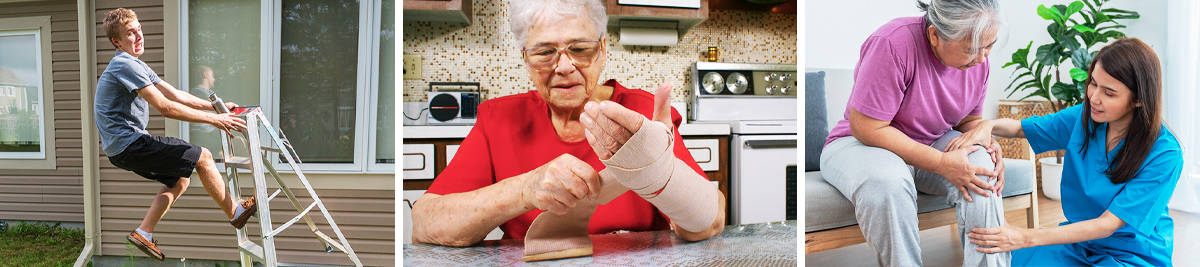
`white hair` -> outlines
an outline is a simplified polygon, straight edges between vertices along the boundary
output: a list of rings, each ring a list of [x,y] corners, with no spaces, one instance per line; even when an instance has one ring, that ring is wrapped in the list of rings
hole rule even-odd
[[[525,44],[528,33],[534,22],[548,15],[571,16],[577,16],[581,19],[585,17],[591,21],[600,38],[606,35],[607,15],[603,0],[510,0],[508,12],[511,30],[516,41],[516,46],[521,47]]]
[[[917,0],[918,7],[925,13],[924,17],[927,24],[934,27],[942,38],[956,41],[966,39],[970,33],[972,53],[976,53],[975,49],[978,49],[980,36],[986,31],[999,25],[998,3],[994,0],[929,0],[927,4]]]

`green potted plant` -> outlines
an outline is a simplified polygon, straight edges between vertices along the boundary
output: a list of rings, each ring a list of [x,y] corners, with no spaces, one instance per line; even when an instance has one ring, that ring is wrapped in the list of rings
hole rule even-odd
[[[1049,21],[1045,31],[1051,38],[1050,42],[1033,47],[1033,41],[1029,42],[1026,47],[1019,49],[1012,54],[1010,62],[1004,64],[1002,68],[1013,68],[1013,79],[1004,89],[1007,93],[1006,98],[1010,99],[1019,92],[1026,93],[1017,100],[1036,98],[1046,99],[1052,107],[1052,113],[1083,102],[1086,90],[1087,70],[1094,55],[1099,49],[1095,46],[1126,36],[1119,30],[1127,27],[1117,20],[1137,19],[1141,16],[1134,11],[1102,7],[1110,0],[1076,0],[1067,5],[1038,6],[1037,13],[1043,19]],[[1042,165],[1042,178],[1043,190],[1048,198],[1059,199],[1058,187],[1062,169],[1061,154],[1058,158],[1037,159]]]

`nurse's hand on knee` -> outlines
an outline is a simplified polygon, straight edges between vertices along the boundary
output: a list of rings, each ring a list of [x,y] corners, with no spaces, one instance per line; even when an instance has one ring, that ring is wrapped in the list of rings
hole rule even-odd
[[[992,228],[973,228],[968,235],[972,243],[977,245],[976,250],[983,253],[995,253],[1012,251],[1030,246],[1029,229],[1015,227],[1005,223],[1003,226]]]
[[[946,151],[961,149],[973,145],[980,145],[989,148],[989,153],[991,153],[991,144],[996,143],[991,134],[991,127],[977,127],[974,129],[966,132],[959,136],[952,139],[946,147]]]
[[[969,164],[967,155],[980,149],[979,145],[955,150],[951,150],[942,153],[939,166],[934,172],[944,177],[951,183],[957,187],[963,197],[968,201],[974,201],[967,190],[973,191],[985,197],[991,197],[989,192],[995,188],[987,182],[977,178],[976,175],[995,176],[995,172],[986,168]]]

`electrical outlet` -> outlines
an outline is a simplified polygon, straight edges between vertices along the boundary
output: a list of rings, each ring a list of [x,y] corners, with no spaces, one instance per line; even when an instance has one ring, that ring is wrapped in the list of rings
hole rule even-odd
[[[418,80],[422,79],[422,66],[423,64],[421,55],[405,54],[403,56],[403,80]]]

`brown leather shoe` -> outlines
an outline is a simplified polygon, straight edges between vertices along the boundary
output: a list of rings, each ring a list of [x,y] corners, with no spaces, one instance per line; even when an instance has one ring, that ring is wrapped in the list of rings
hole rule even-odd
[[[234,218],[230,220],[231,225],[238,229],[242,228],[246,224],[250,217],[256,213],[257,209],[257,203],[255,198],[252,195],[251,197],[240,202],[240,204],[245,210],[240,214],[235,214]]]
[[[156,241],[151,242],[135,230],[136,231],[131,232],[129,236],[127,236],[127,241],[139,249],[146,254],[157,259],[157,260],[162,261],[165,259],[165,255],[158,249]]]

